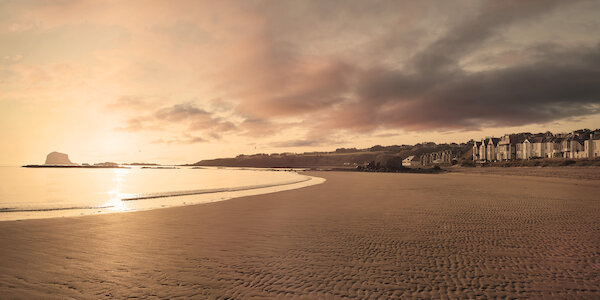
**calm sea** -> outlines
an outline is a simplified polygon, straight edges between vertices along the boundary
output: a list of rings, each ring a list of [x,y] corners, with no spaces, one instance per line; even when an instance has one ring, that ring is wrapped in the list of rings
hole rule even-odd
[[[212,202],[219,201],[241,196],[266,193],[296,188],[321,183],[323,179],[302,175],[292,171],[272,170],[216,168],[197,168],[181,167],[177,169],[151,169],[134,166],[126,169],[45,168],[29,168],[0,166],[0,220],[10,220],[59,217],[134,211]]]

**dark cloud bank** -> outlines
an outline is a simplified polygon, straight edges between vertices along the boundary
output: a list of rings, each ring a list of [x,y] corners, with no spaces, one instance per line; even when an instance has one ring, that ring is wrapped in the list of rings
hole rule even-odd
[[[505,2],[492,1],[484,3],[473,16],[462,20],[441,37],[411,58],[407,67],[400,69],[387,65],[369,68],[342,68],[341,73],[354,84],[333,86],[331,96],[346,94],[352,98],[335,108],[324,106],[325,116],[319,120],[319,129],[350,129],[364,131],[380,128],[399,128],[407,130],[472,129],[493,126],[512,126],[546,122],[559,119],[588,115],[600,112],[600,44],[593,47],[564,47],[557,42],[531,46],[522,50],[528,57],[523,63],[475,72],[464,71],[459,64],[460,59],[480,48],[487,41],[497,36],[506,26],[533,19],[561,7],[559,2],[545,1]],[[281,106],[280,99],[273,99],[273,103]],[[292,111],[297,104],[290,102],[289,106]],[[350,87],[340,91],[339,86]]]
[[[256,13],[265,18],[265,29],[258,40],[262,47],[258,57],[251,67],[254,76],[241,72],[243,78],[232,77],[227,80],[242,87],[232,98],[237,104],[231,111],[247,120],[236,125],[190,105],[179,105],[154,111],[151,122],[189,122],[189,131],[208,128],[208,135],[234,131],[252,136],[270,135],[282,128],[301,126],[309,130],[307,139],[277,143],[281,147],[314,145],[316,140],[324,140],[332,133],[342,131],[365,133],[377,129],[428,130],[465,130],[492,127],[526,125],[600,113],[600,45],[582,45],[564,44],[559,40],[520,45],[517,52],[522,56],[518,63],[502,64],[474,71],[462,66],[461,61],[485,50],[490,42],[501,40],[504,30],[511,26],[526,26],[547,14],[574,5],[576,1],[484,1],[468,12],[454,18],[451,12],[442,16],[452,21],[444,23],[449,29],[411,54],[399,65],[377,60],[378,55],[388,57],[406,42],[405,36],[412,36],[408,29],[401,32],[403,36],[394,36],[394,26],[385,34],[367,41],[370,57],[355,56],[355,61],[340,53],[309,56],[297,49],[309,47],[312,40],[289,41],[292,36],[304,37],[323,26],[322,39],[332,38],[331,22],[356,19],[359,24],[376,25],[380,14],[401,9],[404,4],[397,2],[376,3],[367,9],[359,4],[332,8],[330,4],[302,2],[301,16],[294,15],[291,8],[281,4],[256,8]],[[325,7],[340,10],[330,22],[319,13]],[[303,121],[292,124],[281,121],[283,117],[294,117]],[[421,7],[417,7],[411,14],[418,14]],[[318,62],[307,67],[314,57]]]
[[[501,39],[502,30],[510,26],[528,26],[524,22],[532,22],[546,14],[574,4],[561,1],[487,1],[482,3],[474,12],[454,22],[452,27],[422,50],[413,54],[406,65],[400,67],[382,63],[364,67],[352,62],[332,59],[328,67],[303,76],[301,81],[292,82],[299,87],[284,96],[268,97],[244,103],[245,112],[265,117],[292,114],[308,116],[315,125],[313,131],[324,131],[344,129],[365,132],[378,128],[395,128],[407,130],[436,130],[475,129],[484,127],[524,125],[600,113],[600,46],[563,46],[559,40],[529,45],[518,50],[525,56],[519,63],[476,71],[469,71],[462,68],[459,62],[476,51],[485,50],[486,41]],[[310,78],[326,84],[305,84]],[[384,47],[377,52],[395,51]],[[282,77],[289,71],[277,70]]]
[[[422,129],[447,129],[518,125],[545,122],[568,117],[581,116],[600,112],[600,48],[569,50],[558,53],[550,53],[533,63],[492,70],[470,73],[457,69],[409,74],[399,71],[382,69],[359,75],[358,102],[347,107],[349,111],[355,111],[358,115],[362,111],[371,112],[371,118],[356,118],[357,122],[346,123],[342,122],[343,126],[355,126],[359,128],[372,128],[376,126],[393,127],[417,130]]]

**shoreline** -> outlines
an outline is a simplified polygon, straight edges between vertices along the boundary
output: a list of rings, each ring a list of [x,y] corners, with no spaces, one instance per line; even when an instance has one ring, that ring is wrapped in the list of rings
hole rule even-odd
[[[90,168],[111,169],[128,169],[131,167],[127,166],[97,166],[91,165],[87,166],[79,165],[24,165],[19,167],[28,168]]]
[[[191,298],[320,298],[363,297],[473,298],[512,297],[516,298],[571,297],[594,298],[600,296],[597,279],[600,274],[600,260],[596,255],[600,248],[600,219],[600,204],[596,196],[600,188],[595,182],[547,178],[512,176],[481,176],[477,174],[420,174],[344,172],[306,172],[302,174],[326,178],[326,183],[304,188],[232,199],[214,203],[128,213],[66,218],[0,222],[0,258],[0,294],[8,298],[123,298],[130,297]]]
[[[134,213],[144,211],[178,207],[200,205],[229,200],[241,197],[273,193],[302,188],[314,185],[322,184],[325,180],[321,178],[299,174],[304,177],[295,181],[279,182],[267,184],[229,188],[194,190],[142,195],[131,198],[122,198],[118,202],[108,206],[94,207],[73,207],[41,209],[28,209],[8,210],[0,209],[0,222],[21,221],[39,219],[48,219],[81,217],[119,213]],[[138,207],[131,209],[124,209],[121,204],[125,202],[151,200],[161,201],[163,199],[167,199],[161,202],[153,203],[152,207]]]

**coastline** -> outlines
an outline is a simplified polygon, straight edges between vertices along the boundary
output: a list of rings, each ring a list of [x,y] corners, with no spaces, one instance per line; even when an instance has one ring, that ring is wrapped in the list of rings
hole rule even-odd
[[[35,219],[47,219],[79,217],[120,213],[131,213],[143,211],[177,207],[199,205],[216,202],[229,200],[235,198],[255,195],[266,194],[289,190],[302,188],[323,183],[325,180],[321,178],[312,176],[300,175],[302,178],[290,181],[282,181],[265,184],[224,188],[219,188],[192,190],[188,190],[159,193],[138,194],[107,202],[105,206],[87,207],[68,207],[41,209],[0,209],[0,222],[21,221]]]
[[[20,167],[27,168],[86,168],[91,169],[89,168],[110,169],[128,169],[131,167],[125,166],[102,166],[90,165],[86,166],[82,165],[24,165]]]
[[[597,279],[600,274],[600,261],[596,254],[600,248],[600,204],[596,196],[600,190],[597,180],[581,180],[517,176],[482,176],[478,174],[417,174],[349,172],[307,172],[302,174],[326,178],[326,183],[295,190],[237,198],[215,203],[128,213],[53,219],[0,222],[0,256],[0,294],[7,298],[115,298],[138,297],[260,298],[423,297],[534,297],[599,297]]]

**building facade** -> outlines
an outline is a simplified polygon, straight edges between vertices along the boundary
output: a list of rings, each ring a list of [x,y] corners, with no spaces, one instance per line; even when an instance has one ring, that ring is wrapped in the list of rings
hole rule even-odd
[[[500,138],[487,137],[478,142],[474,142],[473,149],[473,161],[478,162],[503,161],[504,160],[546,158],[591,158],[600,157],[600,136],[590,134],[586,137],[575,133],[567,134],[562,134],[555,136],[549,133],[535,135],[526,133],[527,134],[518,134],[506,135]]]

